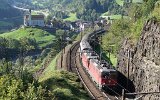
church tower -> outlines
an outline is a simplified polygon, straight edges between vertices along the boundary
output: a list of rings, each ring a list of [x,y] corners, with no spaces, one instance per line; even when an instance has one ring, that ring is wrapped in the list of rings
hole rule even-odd
[[[29,9],[29,26],[31,26],[32,25],[31,18],[32,17],[31,12],[32,14],[31,9]]]

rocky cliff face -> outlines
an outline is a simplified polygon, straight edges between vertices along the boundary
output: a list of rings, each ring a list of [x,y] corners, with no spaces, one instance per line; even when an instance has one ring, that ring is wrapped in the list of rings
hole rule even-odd
[[[128,39],[125,40],[122,46],[119,54],[118,65],[118,70],[123,73],[127,78],[128,76],[128,68],[129,70],[129,80],[130,78],[133,82],[135,86],[136,92],[156,92],[160,91],[160,23],[157,22],[153,20],[149,20],[151,21],[146,22],[137,45],[133,45],[131,41]],[[142,97],[142,100],[160,100],[160,94],[150,94]]]

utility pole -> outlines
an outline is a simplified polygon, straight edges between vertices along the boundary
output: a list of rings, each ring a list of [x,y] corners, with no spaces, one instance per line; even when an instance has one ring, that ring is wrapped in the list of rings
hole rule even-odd
[[[130,50],[128,48],[128,61],[127,68],[128,68],[127,72],[128,70],[127,75],[128,73],[127,78],[128,78],[127,81],[127,88],[128,90],[129,80],[129,73],[130,75],[129,71],[130,67],[129,69],[130,63]]]
[[[62,35],[60,39],[61,40],[60,44],[61,42],[61,48],[60,46],[61,54],[61,69],[63,66],[63,53],[65,53],[65,48],[66,36],[66,31],[65,29],[65,33]]]
[[[101,62],[102,52],[101,48],[102,40],[102,35],[101,35],[99,40],[99,44],[100,54],[100,60]]]
[[[133,100],[138,100],[144,96],[152,94],[152,95],[159,94],[160,94],[160,92],[141,92],[137,93],[135,92],[133,93],[125,93],[125,95],[132,95],[130,96],[134,95],[132,96],[138,96],[139,94],[139,97],[138,97]],[[140,96],[140,95],[141,95],[142,96]]]
[[[6,72],[8,75],[9,71],[9,65],[8,64],[9,60],[9,56],[7,52],[7,50],[8,49],[4,48],[4,55],[5,61],[7,65],[6,66]],[[8,44],[7,40],[2,41],[6,44],[4,45],[8,45],[7,42]],[[2,47],[3,47],[3,46],[2,45]]]
[[[80,32],[81,36],[81,41],[82,39],[82,31]]]
[[[18,66],[20,66],[19,73],[21,78],[23,79],[23,73],[24,67],[23,69],[24,65],[24,55],[26,50],[22,47],[20,50],[20,54],[19,57],[20,61],[20,65]]]
[[[96,39],[94,40],[93,44],[94,42],[93,46],[94,44],[94,48],[95,50],[95,45],[97,43],[94,43],[96,41]],[[97,35],[95,33],[95,37],[97,38]]]
[[[123,88],[122,93],[122,100],[125,100],[125,90]]]
[[[64,48],[63,46],[64,50],[64,54],[65,52],[65,44],[66,40],[65,42],[66,38],[66,29],[63,35],[62,42],[64,45],[63,44]]]
[[[61,56],[61,68],[62,68],[63,56],[63,49],[62,51],[63,46],[62,39],[62,35],[60,41],[61,45],[60,43]]]
[[[69,61],[69,67],[70,69],[69,70],[71,71],[71,50],[70,48],[69,53],[70,57],[69,55],[70,61],[69,59],[70,63]]]
[[[80,25],[80,29],[81,41],[82,39],[82,32],[84,32],[84,25],[82,21]]]
[[[109,52],[108,50],[109,54],[109,61],[110,59],[110,54],[111,50],[109,45]]]

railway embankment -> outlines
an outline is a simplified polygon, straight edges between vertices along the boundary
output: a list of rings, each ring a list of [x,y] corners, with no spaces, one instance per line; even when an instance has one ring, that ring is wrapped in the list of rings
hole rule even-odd
[[[68,45],[64,48],[62,49],[59,57],[57,60],[56,65],[57,66],[56,69],[59,70],[63,70],[68,71],[67,65],[68,65],[66,61],[67,59],[68,61],[67,56],[69,55],[67,55],[70,49],[76,42],[77,41],[73,42],[73,43]]]
[[[134,44],[129,40],[131,39],[126,39],[123,43],[123,44],[119,53],[118,62],[118,70],[131,80],[134,83],[135,87],[135,92],[159,92],[160,90],[160,24],[158,21],[154,20],[150,20],[146,22],[144,26],[141,34],[139,40],[136,45],[132,45]],[[160,98],[160,94],[147,94],[149,95],[145,95],[140,99],[145,100],[159,100]]]

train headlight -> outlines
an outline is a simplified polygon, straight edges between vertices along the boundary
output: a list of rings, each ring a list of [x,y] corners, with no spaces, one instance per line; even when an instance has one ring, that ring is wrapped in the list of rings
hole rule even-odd
[[[111,83],[111,80],[107,81],[110,83]]]

